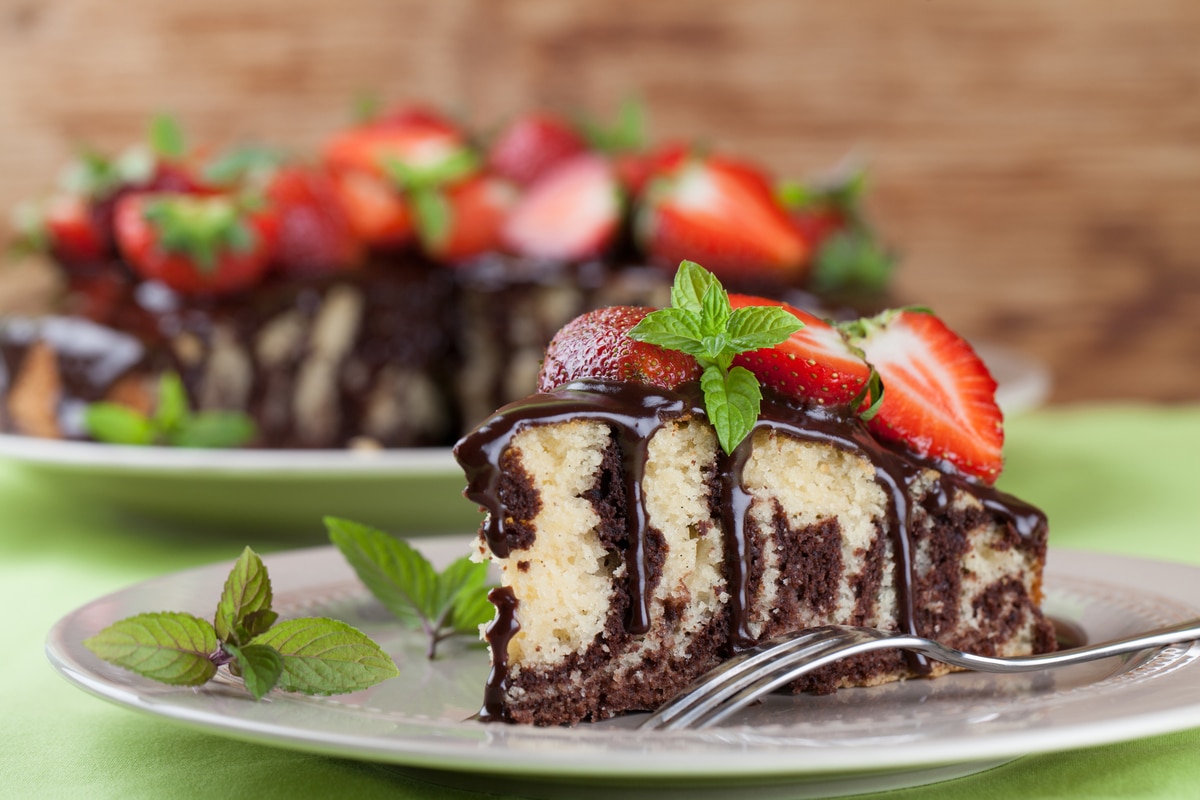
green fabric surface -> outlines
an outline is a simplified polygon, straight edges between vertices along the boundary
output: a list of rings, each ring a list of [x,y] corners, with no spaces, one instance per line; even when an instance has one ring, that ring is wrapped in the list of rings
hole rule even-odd
[[[53,486],[32,486],[18,467],[0,463],[0,615],[5,642],[0,667],[0,796],[7,798],[162,798],[203,796],[406,798],[460,799],[483,796],[440,787],[399,774],[395,769],[238,742],[118,708],[75,689],[52,670],[43,653],[43,637],[57,619],[87,601],[143,579],[202,564],[233,560],[247,543],[265,554],[305,542],[237,535],[182,533],[124,519],[107,510],[87,507],[55,494]],[[1057,547],[1119,552],[1200,565],[1200,407],[1103,406],[1047,409],[1017,417],[1008,423],[1008,465],[1000,486],[1046,509],[1051,521],[1051,542]],[[1024,758],[983,773],[930,786],[873,796],[892,798],[1193,798],[1200,795],[1200,728],[1121,744]]]

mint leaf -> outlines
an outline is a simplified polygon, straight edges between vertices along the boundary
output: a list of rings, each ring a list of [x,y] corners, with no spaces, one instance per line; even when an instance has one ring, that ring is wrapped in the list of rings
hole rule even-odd
[[[111,444],[138,445],[149,445],[154,443],[156,438],[156,428],[144,415],[130,408],[112,403],[102,402],[88,405],[84,411],[83,422],[88,435],[98,441]]]
[[[718,436],[718,441],[725,452],[730,453],[750,433],[757,419],[761,405],[761,391],[756,377],[743,367],[735,367],[727,372],[713,365],[705,369],[700,382],[704,393],[706,410]]]
[[[211,624],[190,614],[173,612],[142,614],[119,621],[82,643],[103,660],[157,681],[173,685],[198,686],[215,676],[217,667],[210,657],[217,649],[217,636]]]
[[[257,432],[253,419],[240,412],[210,411],[193,414],[189,411],[187,396],[181,380],[175,373],[165,373],[160,379],[155,413],[150,417],[130,408],[110,403],[92,403],[84,411],[84,426],[92,438],[106,443],[136,445],[167,444],[180,447],[228,448],[241,446],[253,439]]]
[[[167,443],[178,447],[201,448],[232,448],[241,446],[253,439],[257,432],[256,426],[251,418],[241,412],[207,411],[186,417],[167,438]]]
[[[223,645],[224,651],[233,657],[234,661],[230,664],[231,670],[241,677],[247,689],[256,700],[260,699],[278,684],[284,668],[284,660],[280,653],[269,645],[249,644],[240,648],[226,641]]]
[[[444,243],[450,232],[451,226],[451,209],[443,193],[435,189],[421,188],[412,192],[411,198],[418,231],[422,241],[427,247],[437,247]]]
[[[490,588],[487,584],[488,567],[486,563],[472,562],[469,557],[462,557],[449,565],[438,577],[437,606],[438,616],[444,619],[444,624],[456,632],[470,633],[478,631],[478,626],[493,618],[494,610],[485,598]],[[481,607],[477,602],[481,595],[485,604]]]
[[[752,306],[733,310],[727,293],[716,278],[696,263],[686,260],[680,263],[671,291],[671,307],[651,312],[626,334],[632,339],[693,355],[703,370],[701,381],[707,415],[716,432],[722,449],[730,455],[753,428],[761,408],[761,390],[753,373],[740,367],[731,368],[734,357],[740,353],[778,345],[803,326],[802,322],[781,306]]]
[[[342,519],[326,518],[325,522],[331,542],[337,547],[370,591],[392,613],[406,623],[421,625],[431,621],[438,580],[436,572],[429,562],[405,542],[368,526]]]
[[[282,657],[282,670],[277,684],[281,689],[313,695],[324,695],[355,691],[367,688],[399,674],[394,662],[381,648],[362,632],[343,622],[331,619],[307,618],[284,621],[252,640],[250,645],[264,645],[275,649]]]
[[[224,642],[243,643],[269,628],[272,620],[263,627],[261,612],[269,611],[272,603],[272,587],[266,570],[260,557],[247,546],[230,572],[219,601],[214,621],[215,634]],[[257,614],[252,621],[247,626],[247,618]]]
[[[684,260],[680,264],[673,283],[670,296],[671,307],[698,314],[702,312],[704,298],[712,286],[720,286],[717,278],[695,262]]]
[[[154,424],[159,431],[171,431],[178,427],[187,415],[189,406],[186,391],[178,374],[170,372],[162,375],[159,381],[158,390],[158,401],[153,420]]]
[[[393,661],[366,635],[342,621],[320,618],[295,619],[275,626],[278,614],[270,608],[272,597],[270,579],[260,557],[247,546],[231,570],[220,599],[213,624],[189,614],[172,612],[143,614],[117,622],[83,642],[98,657],[151,679],[174,685],[201,686],[213,677],[221,665],[227,665],[232,675],[241,677],[248,691],[257,701],[277,685],[288,691],[299,691],[309,694],[334,694],[362,689],[399,674]],[[476,585],[473,580],[463,582],[473,593]]]
[[[341,552],[366,586],[385,607],[405,623],[420,627],[429,638],[428,658],[435,658],[438,643],[455,634],[477,632],[478,626],[492,618],[493,610],[487,599],[487,565],[473,562],[464,557],[455,561],[439,574],[423,556],[405,542],[371,527],[343,519],[325,518],[330,540]]]

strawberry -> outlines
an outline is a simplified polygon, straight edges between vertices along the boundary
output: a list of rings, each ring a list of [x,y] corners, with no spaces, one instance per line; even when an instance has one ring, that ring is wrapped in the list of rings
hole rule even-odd
[[[444,188],[419,189],[412,194],[417,218],[417,227],[423,249],[429,256],[444,262],[460,261],[482,253],[499,249],[501,230],[507,214],[516,199],[513,187],[508,182],[492,176],[481,174]]]
[[[410,109],[372,122],[342,131],[327,143],[324,150],[325,161],[334,171],[355,170],[388,177],[395,163],[416,170],[436,169],[449,161],[462,158],[468,154],[463,133],[447,121],[433,113],[420,109]]]
[[[615,238],[621,216],[620,189],[611,164],[601,156],[584,154],[560,163],[529,188],[506,220],[502,233],[506,246],[516,254],[536,258],[558,260],[577,260],[598,255],[607,249]]]
[[[333,272],[358,266],[363,258],[362,243],[338,200],[333,182],[324,172],[297,167],[285,167],[275,170],[265,189],[265,196],[278,221],[278,230],[274,247],[273,264],[282,273],[292,275],[313,275]]]
[[[637,221],[637,233],[650,260],[672,268],[683,259],[698,260],[719,277],[733,280],[768,276],[797,281],[805,270],[806,245],[774,198],[765,177],[748,165],[715,157],[691,158],[672,173],[654,179],[647,191]]]
[[[873,318],[846,324],[851,343],[860,348],[882,379],[885,393],[877,414],[866,424],[881,439],[902,442],[920,456],[947,461],[960,471],[992,484],[1002,469],[1003,417],[995,401],[996,382],[971,346],[931,313],[914,310],[891,310]]]
[[[783,307],[804,323],[804,327],[777,346],[737,355],[734,359],[734,365],[745,367],[755,374],[763,385],[769,386],[788,397],[804,402],[825,406],[849,405],[863,394],[871,379],[871,368],[835,327],[807,312],[778,301],[744,295],[730,294],[731,308],[770,305]]]
[[[649,152],[624,152],[616,154],[613,159],[618,178],[626,193],[633,198],[639,196],[655,175],[669,173],[678,169],[688,157],[690,149],[684,142],[669,143]]]
[[[57,261],[69,269],[102,261],[111,254],[111,245],[93,211],[92,205],[82,197],[66,194],[57,194],[50,199],[43,210],[42,224],[49,249]]]
[[[542,113],[526,115],[518,118],[505,128],[492,144],[487,155],[487,163],[492,172],[521,186],[528,186],[556,165],[587,150],[587,143],[576,129],[557,116]]]
[[[702,372],[694,356],[631,339],[626,334],[653,310],[645,307],[615,306],[586,313],[570,322],[557,332],[547,349],[538,381],[538,391],[547,392],[569,381],[586,378],[648,384],[671,390],[684,383],[699,380]]]
[[[248,214],[229,196],[204,196],[163,193],[139,193],[125,196],[116,203],[114,223],[117,242],[123,256],[137,274],[146,279],[158,280],[179,292],[189,294],[222,294],[245,289],[256,284],[267,270],[276,234],[277,218],[269,213]]]
[[[412,213],[407,202],[392,182],[371,173],[355,170],[346,170],[333,176],[334,187],[342,208],[354,232],[370,246],[386,250],[401,247],[411,241],[414,231]]]

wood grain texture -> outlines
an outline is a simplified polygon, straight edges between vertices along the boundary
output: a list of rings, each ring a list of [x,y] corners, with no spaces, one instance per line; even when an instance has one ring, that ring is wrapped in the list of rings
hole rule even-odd
[[[1005,344],[1047,362],[1055,373],[1055,402],[1121,399],[1200,401],[1200,5],[1189,0],[1015,0],[1003,3],[752,0],[576,3],[515,0],[489,2],[398,0],[210,0],[202,4],[122,0],[0,0],[0,209],[42,191],[78,141],[112,150],[138,137],[149,113],[169,108],[204,142],[260,138],[306,149],[345,120],[354,94],[370,90],[391,101],[431,100],[491,126],[513,111],[536,106],[609,112],[630,92],[646,98],[656,139],[701,135],[716,146],[756,157],[786,175],[805,175],[856,149],[872,164],[875,218],[904,258],[895,287],[900,299],[929,304],[967,335]],[[0,291],[0,304],[13,308],[29,301],[11,288]]]

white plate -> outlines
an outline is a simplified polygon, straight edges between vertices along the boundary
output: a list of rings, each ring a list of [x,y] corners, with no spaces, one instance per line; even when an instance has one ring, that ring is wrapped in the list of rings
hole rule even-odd
[[[448,448],[371,451],[327,450],[204,450],[122,446],[0,435],[0,457],[20,465],[23,476],[33,485],[53,492],[57,497],[71,497],[167,523],[211,532],[249,530],[315,537],[321,534],[321,518],[328,515],[348,517],[399,533],[458,531],[475,527],[481,518],[475,506],[460,496],[466,480]],[[996,397],[1007,415],[1042,404],[1051,385],[1047,370],[1036,362],[1003,348],[980,344],[978,348],[1000,384]]]
[[[825,696],[773,697],[722,727],[704,732],[640,733],[634,730],[640,715],[566,729],[484,724],[467,719],[478,708],[488,664],[485,651],[478,644],[452,642],[439,661],[425,661],[420,636],[400,628],[362,588],[334,549],[321,547],[268,557],[278,608],[286,614],[336,616],[364,629],[395,657],[402,675],[364,692],[330,699],[276,694],[257,704],[235,684],[213,684],[199,691],[161,686],[97,660],[80,642],[121,617],[165,608],[210,615],[230,565],[220,564],[150,581],[97,600],[63,618],[48,635],[47,650],[53,664],[71,683],[113,702],[220,734],[304,751],[392,763],[425,779],[470,788],[543,796],[604,797],[620,784],[623,794],[670,790],[690,798],[707,789],[729,798],[742,788],[761,798],[784,789],[789,797],[879,790],[967,774],[1018,756],[1125,740],[1200,725],[1200,643],[1049,672],[1021,675],[956,674],[932,681],[916,680]],[[1200,570],[1194,567],[1095,554],[1054,551],[1047,572],[1047,612],[1082,629],[1091,642],[1115,638],[1200,614]],[[467,550],[466,538],[426,539],[421,547],[434,562],[445,563]]]

